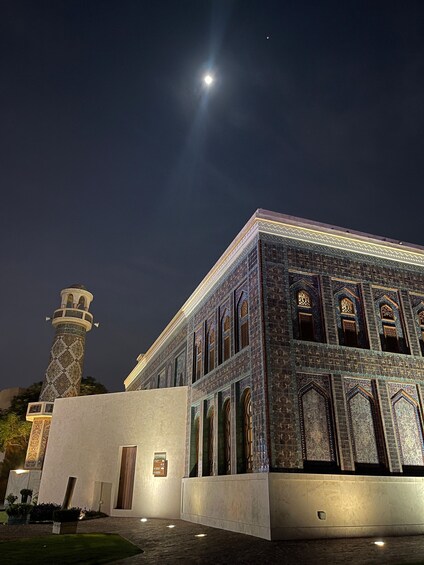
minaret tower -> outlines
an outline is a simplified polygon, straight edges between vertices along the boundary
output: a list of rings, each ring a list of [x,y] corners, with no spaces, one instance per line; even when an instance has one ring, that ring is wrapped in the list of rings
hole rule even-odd
[[[61,291],[61,305],[59,309],[55,310],[51,319],[55,332],[50,354],[50,359],[40,394],[39,401],[28,405],[26,420],[32,421],[31,434],[27,451],[25,463],[25,468],[31,470],[42,470],[53,409],[53,403],[56,398],[79,396],[85,350],[85,333],[91,330],[93,323],[93,315],[88,311],[94,296],[81,285],[73,285]]]

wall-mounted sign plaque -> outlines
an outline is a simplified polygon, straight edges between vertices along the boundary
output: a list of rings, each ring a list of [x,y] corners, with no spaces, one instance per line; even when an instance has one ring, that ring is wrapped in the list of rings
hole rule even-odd
[[[153,471],[153,475],[156,477],[166,477],[167,475],[167,467],[166,452],[156,452],[155,454],[154,452]]]

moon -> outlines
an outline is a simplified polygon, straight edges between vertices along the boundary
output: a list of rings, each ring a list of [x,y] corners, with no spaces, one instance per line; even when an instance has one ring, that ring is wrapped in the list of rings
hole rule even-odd
[[[207,87],[211,86],[214,81],[214,79],[212,75],[208,74],[206,74],[203,79],[204,82]]]

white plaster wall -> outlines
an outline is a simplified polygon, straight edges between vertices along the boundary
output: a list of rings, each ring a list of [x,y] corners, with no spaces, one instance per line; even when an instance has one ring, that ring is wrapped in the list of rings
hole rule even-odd
[[[271,539],[308,539],[313,538],[420,534],[424,533],[424,477],[387,477],[297,474],[276,474],[269,474],[270,483]],[[320,520],[317,515],[317,511],[325,511],[327,520]]]
[[[240,475],[183,479],[182,506],[182,518],[193,522],[270,539],[301,539],[424,534],[424,477],[391,477],[320,475],[297,473],[264,473]],[[325,512],[326,519],[321,521],[318,517],[318,511]]]
[[[190,521],[210,526],[270,539],[268,480],[268,475],[263,473],[252,474],[191,478],[183,479],[182,508],[181,518]]]
[[[39,501],[62,503],[69,475],[77,477],[72,505],[98,509],[96,482],[112,483],[112,515],[178,518],[180,514],[181,494],[181,479],[184,474],[187,386],[167,389],[139,391],[60,399],[55,400],[52,422],[40,488]],[[137,446],[137,455],[132,510],[113,509],[116,503],[122,446]],[[168,463],[168,477],[153,477],[153,458],[155,452],[166,452]]]

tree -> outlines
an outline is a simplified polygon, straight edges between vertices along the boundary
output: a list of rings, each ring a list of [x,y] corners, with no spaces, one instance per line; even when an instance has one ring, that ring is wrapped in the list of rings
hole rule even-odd
[[[32,384],[26,388],[20,393],[12,398],[9,408],[4,412],[7,414],[12,413],[18,415],[21,419],[25,420],[27,409],[28,403],[38,401],[42,385],[41,381]]]
[[[23,466],[31,430],[31,423],[26,421],[26,415],[28,403],[33,402],[38,402],[42,386],[42,381],[33,384],[17,395],[12,400],[9,408],[0,412],[0,452],[5,451],[5,456],[4,460],[0,465],[0,500],[3,500],[9,474],[9,470]],[[90,376],[82,378],[80,396],[108,393],[106,387],[94,378]]]
[[[22,392],[12,398],[10,406],[4,413],[5,414],[13,413],[17,415],[22,419],[25,420],[28,403],[33,402],[38,402],[42,386],[42,382],[40,381],[32,384]],[[81,379],[80,397],[82,396],[107,393],[108,391],[104,385],[96,380],[94,377],[88,376]]]
[[[6,451],[12,448],[18,450],[26,449],[31,430],[31,423],[22,420],[17,414],[10,412],[0,420],[0,451]]]
[[[102,383],[99,383],[94,377],[88,376],[82,378],[80,392],[80,396],[100,394],[108,393],[108,391]]]

